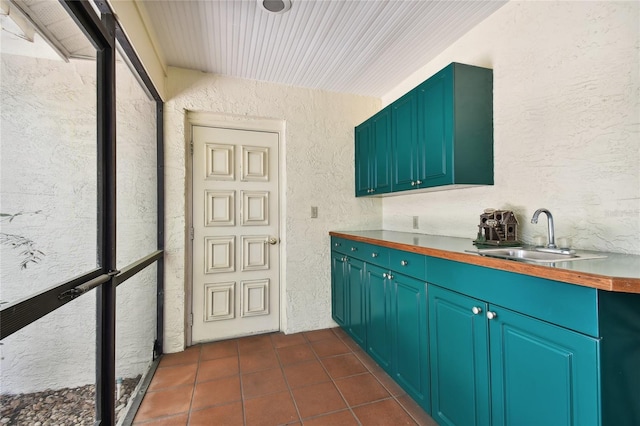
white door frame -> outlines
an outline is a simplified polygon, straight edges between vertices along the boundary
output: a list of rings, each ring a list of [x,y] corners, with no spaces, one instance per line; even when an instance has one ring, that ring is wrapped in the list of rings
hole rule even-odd
[[[280,251],[279,262],[280,295],[279,299],[280,309],[279,327],[281,331],[286,329],[286,278],[285,257],[287,243],[285,215],[286,199],[286,157],[285,153],[286,147],[285,134],[286,124],[284,120],[243,116],[208,112],[186,111],[185,120],[185,163],[186,167],[185,210],[185,319],[184,323],[185,335],[185,348],[192,345],[193,282],[193,245],[190,235],[190,230],[193,226],[193,201],[192,194],[193,184],[192,167],[193,159],[191,154],[192,126],[218,127],[230,129],[272,132],[278,134],[279,146],[279,200],[278,213],[280,236],[281,242],[277,246]]]

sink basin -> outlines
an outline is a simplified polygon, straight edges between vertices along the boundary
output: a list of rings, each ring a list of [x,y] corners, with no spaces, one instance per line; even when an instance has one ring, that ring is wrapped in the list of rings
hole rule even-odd
[[[470,252],[479,254],[485,256],[495,257],[514,260],[528,261],[542,263],[549,263],[573,261],[590,259],[605,258],[606,256],[587,253],[576,253],[566,254],[541,251],[534,249],[527,249],[520,247],[498,248],[480,249]]]

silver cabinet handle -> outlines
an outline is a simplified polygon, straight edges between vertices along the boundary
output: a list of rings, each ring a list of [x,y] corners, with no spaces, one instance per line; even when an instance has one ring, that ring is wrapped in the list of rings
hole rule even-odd
[[[340,247],[341,245],[341,243],[335,243],[335,245],[334,243],[335,247]]]
[[[372,259],[373,258],[377,258],[378,257],[378,253],[375,253],[375,252],[371,254]]]
[[[472,309],[473,314],[477,315],[481,313],[482,313],[482,309],[480,307],[474,306]]]
[[[404,260],[403,260],[399,263],[403,266],[407,266],[408,265],[408,261]]]
[[[411,181],[411,186],[415,186],[416,184],[416,182],[415,181]]]
[[[422,181],[421,180],[417,180],[416,183],[416,185],[418,185],[422,184]]]
[[[490,311],[488,311],[486,315],[489,320],[495,319],[497,316],[498,315],[494,312]]]
[[[387,273],[384,273],[382,274],[383,278],[387,278]]]
[[[351,251],[353,252],[357,251],[357,248],[355,247],[351,247]]]
[[[393,275],[390,273],[388,273],[387,276],[388,279],[393,279]]]

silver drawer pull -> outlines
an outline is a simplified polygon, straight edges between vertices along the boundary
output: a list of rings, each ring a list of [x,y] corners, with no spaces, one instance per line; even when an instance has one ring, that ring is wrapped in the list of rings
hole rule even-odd
[[[357,248],[355,247],[351,247],[351,251],[353,252],[357,251]]]
[[[373,258],[377,258],[378,257],[378,253],[375,253],[375,252],[371,254],[372,259]]]
[[[403,266],[407,266],[408,265],[408,261],[404,260],[403,260],[399,263]]]

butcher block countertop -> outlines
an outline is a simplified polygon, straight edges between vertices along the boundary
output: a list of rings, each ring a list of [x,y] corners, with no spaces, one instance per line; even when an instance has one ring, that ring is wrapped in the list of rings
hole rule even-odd
[[[352,240],[464,263],[568,283],[614,292],[640,293],[640,256],[614,253],[592,252],[587,253],[608,256],[605,258],[558,262],[551,264],[509,260],[484,256],[466,252],[478,250],[471,239],[382,230],[369,230],[365,231],[332,231],[329,235]]]

